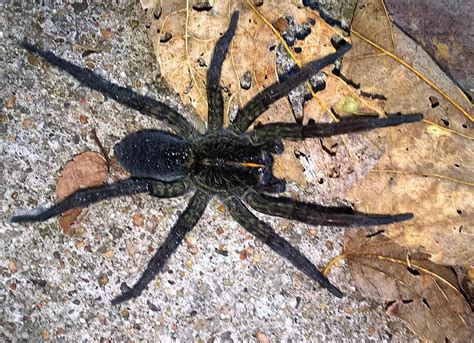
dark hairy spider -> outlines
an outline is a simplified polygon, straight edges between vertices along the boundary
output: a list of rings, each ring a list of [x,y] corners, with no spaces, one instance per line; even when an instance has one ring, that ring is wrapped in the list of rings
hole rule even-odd
[[[232,217],[245,229],[337,297],[342,297],[342,292],[323,276],[314,264],[297,249],[275,232],[273,228],[255,216],[248,207],[265,214],[294,220],[313,225],[326,225],[346,227],[361,227],[394,223],[411,219],[413,215],[409,213],[391,215],[358,213],[350,207],[331,207],[297,201],[287,197],[270,195],[285,191],[285,181],[272,175],[273,154],[281,154],[283,150],[282,140],[301,140],[356,132],[420,121],[424,116],[417,114],[379,118],[364,117],[332,123],[313,123],[306,125],[294,123],[274,123],[255,126],[252,130],[247,131],[253,122],[274,103],[323,68],[335,62],[352,47],[348,44],[341,44],[336,52],[308,64],[283,82],[272,84],[252,99],[238,111],[236,118],[227,128],[223,127],[224,106],[223,98],[219,84],[223,62],[237,27],[238,12],[233,12],[228,30],[219,38],[214,50],[207,75],[208,129],[204,134],[200,133],[179,113],[165,104],[112,83],[89,70],[80,67],[25,41],[22,46],[32,53],[37,54],[75,78],[84,85],[122,104],[166,123],[176,134],[160,130],[142,130],[129,135],[116,145],[114,149],[118,162],[131,174],[130,178],[102,186],[80,190],[45,210],[12,217],[11,221],[19,223],[43,221],[76,207],[85,207],[93,203],[110,198],[146,192],[155,197],[166,198],[179,196],[194,190],[194,195],[163,243],[149,262],[145,271],[132,288],[112,300],[112,304],[118,304],[139,296],[147,286],[163,268],[167,260],[182,242],[185,236],[198,222],[211,198],[216,196],[221,200]]]

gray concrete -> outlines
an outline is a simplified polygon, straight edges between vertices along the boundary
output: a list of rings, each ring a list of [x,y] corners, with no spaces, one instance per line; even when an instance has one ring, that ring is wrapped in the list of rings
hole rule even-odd
[[[100,39],[99,27],[112,28],[113,34],[102,52],[88,56],[97,72],[123,85],[134,85],[138,79],[144,86],[139,90],[176,106],[189,117],[191,112],[176,104],[176,96],[159,84],[159,69],[146,36],[144,25],[132,30],[129,20],[144,20],[139,6],[124,8],[90,7],[77,15],[71,7],[57,11],[25,9],[0,4],[0,119],[1,144],[0,167],[2,174],[0,199],[2,212],[1,304],[0,340],[57,341],[117,341],[145,339],[151,341],[254,341],[268,337],[271,341],[412,340],[413,336],[400,322],[383,315],[383,306],[361,299],[354,290],[348,270],[344,268],[335,269],[329,278],[348,295],[341,300],[335,298],[246,233],[220,210],[218,201],[211,202],[204,216],[189,237],[190,244],[180,247],[156,282],[138,299],[114,308],[108,302],[120,292],[120,283],[133,284],[171,226],[185,206],[189,196],[167,200],[137,196],[105,202],[84,210],[76,236],[64,236],[56,220],[30,225],[12,225],[5,219],[19,211],[55,202],[54,189],[60,168],[76,154],[88,150],[99,151],[88,133],[95,127],[100,139],[109,149],[128,133],[139,129],[164,126],[84,88],[65,74],[41,61],[27,61],[27,54],[17,44],[23,36],[80,65],[86,62],[71,43],[84,41],[92,45]],[[342,249],[343,230],[319,228],[311,234],[307,226],[265,217],[270,223],[321,267]],[[133,225],[133,213],[142,213],[144,226]],[[14,107],[7,110],[5,101],[12,95],[17,96]],[[304,198],[315,200],[314,186],[310,186]],[[254,252],[241,261],[240,253],[246,247]],[[220,245],[229,253],[225,256],[216,252]],[[79,122],[80,114],[89,117],[86,124]],[[290,183],[290,190],[302,193],[300,189]]]

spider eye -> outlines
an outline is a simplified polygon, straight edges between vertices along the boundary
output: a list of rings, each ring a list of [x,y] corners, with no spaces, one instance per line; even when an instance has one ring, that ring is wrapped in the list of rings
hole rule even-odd
[[[133,177],[146,178],[151,178],[167,182],[175,181],[184,178],[188,173],[193,161],[193,155],[190,144],[181,138],[164,131],[156,130],[142,130],[128,136],[115,146],[114,150],[118,161],[125,169],[131,173]]]

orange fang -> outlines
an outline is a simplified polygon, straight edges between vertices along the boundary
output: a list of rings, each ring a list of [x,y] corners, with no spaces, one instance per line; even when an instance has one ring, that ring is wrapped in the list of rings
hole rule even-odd
[[[255,168],[261,168],[266,167],[262,164],[261,164],[250,162],[243,162],[238,164],[240,164],[240,165],[244,167]]]

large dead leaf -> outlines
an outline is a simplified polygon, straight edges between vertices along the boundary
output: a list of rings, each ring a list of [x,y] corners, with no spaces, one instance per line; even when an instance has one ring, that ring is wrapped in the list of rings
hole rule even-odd
[[[105,182],[108,172],[107,162],[102,155],[91,151],[87,151],[76,156],[65,164],[58,179],[56,186],[56,194],[59,202],[78,190],[90,187],[100,186]],[[71,227],[81,212],[81,208],[75,208],[67,211],[59,217],[59,223],[65,234],[71,234]]]
[[[470,306],[459,289],[456,275],[451,268],[435,264],[427,259],[427,255],[414,253],[394,243],[388,238],[381,235],[366,237],[364,230],[348,231],[346,239],[343,256],[348,259],[349,266],[354,276],[357,287],[364,296],[386,303],[386,314],[397,316],[403,320],[409,328],[424,340],[439,342],[447,341],[454,342],[462,342],[472,338],[472,324],[474,320]]]
[[[385,112],[423,112],[427,121],[423,124],[410,125],[384,130],[383,134],[388,143],[374,171],[351,189],[350,197],[363,211],[384,213],[413,212],[416,218],[412,221],[390,227],[386,233],[401,245],[420,249],[429,254],[432,261],[444,264],[469,266],[474,264],[474,207],[473,176],[474,164],[472,123],[468,114],[473,112],[471,105],[457,88],[441,71],[425,52],[402,33],[394,29],[394,53],[420,71],[445,92],[467,112],[463,114],[433,89],[396,60],[382,54],[368,43],[353,35],[353,49],[344,61],[343,74],[360,83],[362,90],[385,95],[387,99],[382,105]],[[352,29],[389,50],[391,37],[386,22],[373,13],[382,11],[379,0],[361,2],[356,11]]]
[[[299,40],[289,50],[298,58],[298,62],[304,64],[334,51],[330,41],[335,32],[332,28],[321,24],[316,12],[310,11],[291,2],[269,0],[254,8],[246,1],[234,1],[215,1],[210,11],[198,10],[200,1],[190,1],[189,8],[183,1],[147,2],[148,8],[160,13],[159,19],[152,22],[152,32],[158,32],[153,38],[154,45],[164,79],[181,97],[184,103],[192,105],[203,119],[207,118],[206,74],[214,47],[218,39],[227,29],[232,11],[239,10],[240,16],[237,30],[223,67],[221,85],[225,91],[224,95],[226,112],[231,115],[264,88],[278,80],[276,57],[278,46],[281,42],[275,32],[284,31],[288,26],[288,21],[293,21],[298,25],[310,26],[310,34]],[[276,173],[304,185],[306,181],[303,175],[304,169],[295,157],[296,145],[292,143],[286,143],[286,153],[276,165]],[[287,99],[281,99],[259,118],[259,122],[278,121],[295,121]],[[328,96],[332,103],[336,103],[340,98]],[[329,89],[328,94],[337,94]],[[244,84],[250,81],[250,87]],[[283,166],[294,166],[288,169]],[[230,120],[225,118],[226,124]]]
[[[364,98],[337,77],[329,75],[325,91],[318,94],[318,100],[306,103],[304,120],[330,121],[329,109],[355,114],[369,112],[423,112],[430,121],[439,125],[415,124],[356,135],[339,137],[329,140],[287,143],[285,155],[276,161],[275,174],[303,185],[309,182],[318,184],[320,194],[329,199],[336,197],[344,198],[347,193],[361,211],[387,213],[414,212],[416,217],[414,221],[390,228],[387,233],[402,245],[420,248],[431,255],[432,260],[440,263],[467,265],[474,263],[474,254],[471,248],[474,244],[472,208],[474,203],[472,188],[472,127],[468,119],[400,63],[386,56],[354,36],[354,51],[344,60],[343,73],[361,86],[363,92],[385,95],[386,101]],[[300,50],[298,54],[293,47],[289,49],[294,59],[303,64],[334,51],[329,41],[336,32],[318,18],[317,13],[296,6],[293,2],[269,1],[253,9],[248,1],[216,2],[202,11],[202,2],[190,1],[188,8],[183,1],[148,1],[147,5],[159,19],[153,21],[154,45],[164,78],[181,96],[184,102],[193,106],[204,120],[207,115],[205,80],[208,66],[215,43],[228,26],[230,15],[235,10],[239,10],[240,18],[236,34],[223,68],[221,85],[225,91],[226,109],[231,114],[264,88],[278,79],[275,52],[278,48],[278,30],[284,31],[291,16],[299,25],[314,19],[310,34],[295,44]],[[352,27],[413,65],[452,96],[453,100],[470,111],[470,105],[452,83],[414,43],[398,31],[393,31],[382,3],[376,0],[360,2]],[[286,99],[281,99],[258,120],[263,122],[294,120]],[[242,77],[251,75],[251,88],[241,87]],[[335,154],[328,151],[328,144],[337,147]],[[369,173],[380,159],[376,172]]]

